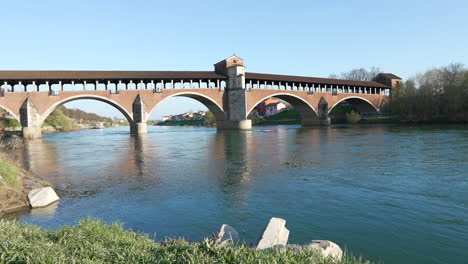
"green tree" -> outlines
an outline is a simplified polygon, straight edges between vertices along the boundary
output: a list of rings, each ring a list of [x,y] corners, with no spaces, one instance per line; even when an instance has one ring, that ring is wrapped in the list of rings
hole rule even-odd
[[[73,123],[71,119],[65,115],[61,109],[58,108],[52,112],[46,120],[45,123],[49,124],[54,127],[56,128],[61,126],[63,130],[69,130],[73,128]]]
[[[203,121],[203,124],[207,126],[214,126],[216,123],[216,119],[212,112],[208,111],[205,114]]]
[[[349,123],[353,124],[358,123],[361,119],[361,118],[360,114],[354,111],[354,110],[350,111],[352,112],[346,113],[346,121]]]
[[[417,75],[400,86],[393,89],[390,96],[390,106],[392,113],[400,117],[400,120],[412,122],[432,122],[436,121],[455,122],[468,122],[468,73],[462,64],[455,64],[429,70],[424,73]]]

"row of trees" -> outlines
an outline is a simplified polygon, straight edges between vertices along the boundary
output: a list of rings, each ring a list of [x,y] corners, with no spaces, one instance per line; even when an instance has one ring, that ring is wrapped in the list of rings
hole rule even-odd
[[[350,71],[346,72],[342,72],[341,74],[331,74],[328,78],[339,79],[351,80],[362,81],[372,81],[375,76],[382,72],[380,68],[376,67],[372,67],[368,69],[362,68],[354,69]]]
[[[429,70],[408,80],[398,87],[393,89],[390,98],[389,110],[394,114],[400,117],[403,122],[468,122],[468,72],[462,64],[457,63],[446,66]]]

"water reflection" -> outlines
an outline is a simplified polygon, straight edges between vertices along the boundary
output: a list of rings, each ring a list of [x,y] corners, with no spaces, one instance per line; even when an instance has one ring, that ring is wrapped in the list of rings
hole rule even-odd
[[[240,185],[250,179],[251,175],[251,169],[254,167],[248,163],[255,163],[255,161],[249,157],[249,149],[255,146],[253,140],[252,133],[249,131],[223,131],[216,134],[212,144],[212,154],[211,159],[222,162],[216,162],[219,168],[213,168],[219,171],[215,174],[219,175],[219,180],[222,188],[232,188]]]
[[[116,165],[121,175],[127,177],[133,177],[142,178],[148,173],[146,164],[156,155],[153,153],[155,150],[152,146],[147,134],[142,135],[132,136],[129,137],[128,147],[127,151],[122,152]]]
[[[47,135],[41,140],[26,142],[25,148],[10,153],[32,170],[55,185],[62,200],[50,211],[23,214],[19,219],[46,227],[55,227],[65,224],[74,224],[78,219],[90,216],[97,217],[109,222],[120,220],[130,228],[151,234],[158,233],[158,238],[183,236],[191,240],[198,240],[212,233],[214,228],[223,223],[234,225],[244,240],[253,240],[270,216],[278,216],[287,219],[292,243],[303,243],[316,238],[330,239],[356,253],[375,259],[381,258],[387,263],[463,263],[467,256],[462,245],[468,235],[466,228],[468,198],[465,186],[468,182],[466,156],[468,152],[468,136],[466,127],[457,129],[379,126],[335,126],[324,128],[311,128],[295,126],[254,127],[253,131],[217,131],[211,128],[169,127],[150,127],[148,136],[130,137],[124,128],[84,131]],[[440,246],[441,242],[452,245],[449,250]]]
[[[55,214],[60,202],[56,202],[44,208],[39,208],[31,209],[30,211],[30,215],[34,217],[40,218],[44,220],[49,220],[54,218]]]
[[[53,183],[55,182],[57,176],[61,173],[59,164],[58,163],[57,150],[55,144],[41,138],[41,139],[28,140],[24,140],[22,148],[18,149],[14,152],[17,156],[22,165],[28,170],[32,171],[36,174],[41,176],[47,178],[47,180]]]

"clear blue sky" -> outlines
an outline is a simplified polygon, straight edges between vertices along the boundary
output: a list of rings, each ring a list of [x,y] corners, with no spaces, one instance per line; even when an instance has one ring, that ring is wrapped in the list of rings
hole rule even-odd
[[[455,62],[468,63],[468,1],[433,0],[395,1],[236,1],[89,1],[85,0],[75,1],[23,1],[1,0],[0,41],[0,70],[211,70],[214,63],[235,53],[245,59],[246,71],[326,77],[331,73],[338,73],[358,67],[376,66],[405,78],[429,68]],[[202,105],[189,99],[175,98],[162,103],[151,116],[156,118],[169,113],[202,109]],[[111,107],[97,101],[78,101],[66,105],[109,116],[121,116]]]

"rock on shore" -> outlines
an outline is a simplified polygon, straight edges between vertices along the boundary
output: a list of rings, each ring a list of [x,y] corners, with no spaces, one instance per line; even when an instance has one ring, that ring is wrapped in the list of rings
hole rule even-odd
[[[239,238],[238,232],[233,228],[227,224],[223,224],[220,229],[215,235],[214,233],[214,241],[218,244],[222,245],[225,244],[230,243],[230,244],[238,242]]]
[[[256,244],[256,249],[263,249],[270,248],[276,246],[284,246],[288,243],[289,231],[285,226],[286,222],[284,219],[272,217],[268,224],[260,235],[258,240]]]
[[[58,201],[60,199],[55,192],[51,187],[42,187],[44,188],[39,188],[31,190],[28,195],[29,203],[30,201],[31,208],[38,208],[45,207],[53,203]]]
[[[331,257],[337,260],[341,260],[343,255],[343,253],[340,247],[336,244],[330,241],[326,240],[314,240],[309,244],[304,247],[319,252],[326,258]]]

